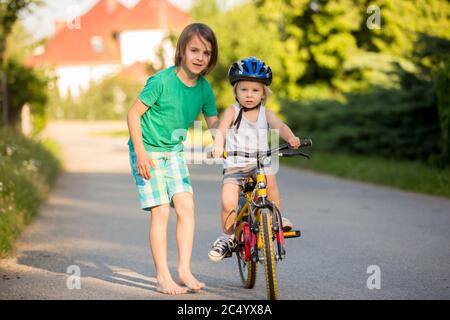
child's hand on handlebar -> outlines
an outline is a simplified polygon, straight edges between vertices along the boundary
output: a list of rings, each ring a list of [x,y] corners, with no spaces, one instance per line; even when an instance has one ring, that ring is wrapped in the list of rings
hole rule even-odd
[[[293,149],[298,149],[300,146],[300,138],[295,136],[293,137],[292,137],[287,141],[291,147],[295,148]]]
[[[224,148],[219,146],[215,146],[212,148],[211,155],[214,158],[219,158],[223,157],[224,149]]]

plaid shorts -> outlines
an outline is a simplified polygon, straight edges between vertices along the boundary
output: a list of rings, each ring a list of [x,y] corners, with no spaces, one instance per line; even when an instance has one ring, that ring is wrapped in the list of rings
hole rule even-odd
[[[136,164],[137,159],[134,151],[130,150],[130,162],[134,178],[136,183],[140,204],[142,209],[148,211],[153,207],[163,204],[170,204],[173,208],[173,197],[175,193],[186,192],[193,193],[192,187],[190,181],[189,172],[183,152],[147,152],[155,165],[155,168],[150,167],[150,172],[151,178],[147,180],[140,176],[137,171]]]

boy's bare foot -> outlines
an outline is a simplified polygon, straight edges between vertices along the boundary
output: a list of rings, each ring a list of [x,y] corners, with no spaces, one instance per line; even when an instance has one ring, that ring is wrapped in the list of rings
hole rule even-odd
[[[172,279],[168,279],[170,280],[157,280],[157,285],[156,290],[161,293],[172,295],[183,294],[187,293],[188,289],[181,287],[175,283]]]
[[[186,273],[179,272],[179,284],[181,285],[185,285],[188,289],[193,291],[197,291],[205,287],[205,283],[199,281],[193,276],[191,272],[184,272]]]

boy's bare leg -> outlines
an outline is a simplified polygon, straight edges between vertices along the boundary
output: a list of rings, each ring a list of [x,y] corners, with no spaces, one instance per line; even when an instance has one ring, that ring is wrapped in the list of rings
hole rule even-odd
[[[169,205],[166,204],[151,208],[151,213],[150,242],[153,259],[156,268],[157,276],[156,275],[157,283],[157,291],[163,293],[172,295],[177,294],[182,294],[188,291],[175,283],[170,274],[167,259],[167,228],[170,209]]]
[[[281,203],[279,189],[277,183],[276,176],[274,175],[266,175],[267,185],[267,190],[268,198],[275,203],[276,207],[281,211]]]
[[[221,201],[221,219],[223,231],[224,233],[229,235],[233,234],[234,230],[234,224],[236,217],[236,210],[239,198],[240,186],[230,183],[225,183],[222,188]]]
[[[178,269],[180,284],[185,285],[192,290],[198,290],[205,287],[205,283],[198,281],[193,275],[190,268],[190,262],[192,251],[194,236],[195,225],[194,208],[194,202],[192,193],[182,192],[184,193],[177,193],[173,196],[173,200],[177,216],[176,235],[178,245],[179,263]]]

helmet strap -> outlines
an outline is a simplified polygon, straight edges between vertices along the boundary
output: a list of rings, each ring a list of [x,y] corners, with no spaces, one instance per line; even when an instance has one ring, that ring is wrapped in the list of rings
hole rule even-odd
[[[247,112],[254,109],[259,108],[260,108],[261,104],[263,103],[261,102],[256,106],[252,108],[247,108],[243,106],[238,102],[239,104],[240,110],[238,115],[234,123],[233,122],[233,126],[236,126],[236,130],[238,130],[242,119],[243,113],[243,112]],[[237,101],[237,98],[236,99]]]

